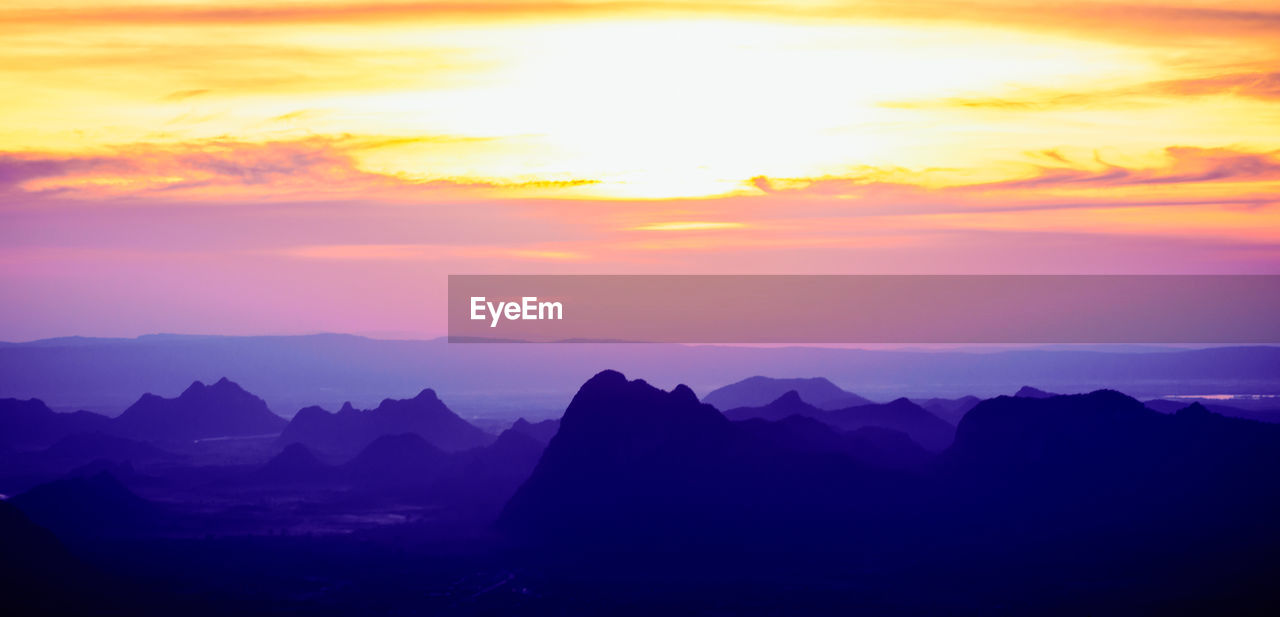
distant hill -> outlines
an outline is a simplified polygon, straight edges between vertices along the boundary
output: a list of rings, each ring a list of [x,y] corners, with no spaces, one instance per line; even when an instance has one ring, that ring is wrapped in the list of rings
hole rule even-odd
[[[112,422],[111,431],[132,438],[153,441],[176,441],[215,437],[259,435],[278,433],[285,427],[287,421],[272,413],[262,399],[249,393],[224,377],[209,387],[199,381],[193,382],[179,397],[168,399],[147,393]]]
[[[75,433],[89,433],[107,430],[111,422],[111,418],[90,412],[58,413],[53,411],[39,399],[22,400],[8,398],[0,400],[0,448],[15,450],[35,450],[47,447],[59,440]]]
[[[253,480],[268,483],[299,484],[324,483],[332,481],[336,476],[336,470],[319,459],[304,445],[295,443],[289,445],[280,453],[272,458],[256,471]]]
[[[129,339],[65,338],[0,346],[0,397],[41,398],[54,410],[85,409],[114,415],[134,402],[140,392],[178,392],[196,375],[227,375],[283,413],[318,404],[334,410],[350,399],[359,408],[373,407],[384,397],[411,397],[427,382],[464,417],[481,414],[514,418],[530,409],[562,409],[580,383],[606,365],[648,377],[651,382],[668,388],[682,382],[706,392],[751,375],[821,375],[875,401],[901,396],[952,396],[956,393],[991,397],[1031,383],[1050,391],[1080,392],[1108,386],[1145,398],[1205,392],[1280,393],[1280,348],[1256,346],[1189,350],[1016,350],[996,352],[877,350],[790,347],[782,348],[608,344],[543,346],[515,344],[459,345],[444,341],[381,340],[338,334],[299,336],[208,336],[152,335]],[[714,402],[717,409],[765,405],[793,387],[786,387],[758,400]]]
[[[1223,416],[1254,420],[1271,423],[1280,423],[1280,408],[1272,409],[1246,409],[1225,404],[1207,403],[1200,403],[1207,410]],[[1170,400],[1156,399],[1143,402],[1149,408],[1164,413],[1174,413],[1189,406],[1189,402]]]
[[[770,403],[789,391],[795,391],[804,402],[822,409],[835,409],[872,403],[870,401],[855,394],[841,389],[824,377],[783,379],[760,376],[755,376],[717,389],[704,396],[702,401],[722,410],[749,407],[760,407]]]
[[[852,430],[868,427],[879,427],[891,429],[904,433],[914,441],[928,449],[938,451],[950,445],[954,436],[955,427],[906,398],[900,398],[888,403],[863,405],[832,411],[822,417],[824,421],[844,430]]]
[[[349,455],[362,449],[381,437],[409,433],[417,435],[433,446],[445,451],[459,451],[488,444],[493,440],[492,436],[467,422],[451,411],[437,396],[433,389],[424,389],[415,398],[399,400],[385,398],[378,407],[370,410],[357,410],[348,403],[335,414],[318,407],[310,407],[300,410],[286,426],[279,439],[281,444],[301,443],[318,450]]]
[[[730,420],[744,420],[752,418],[757,418],[774,421],[781,420],[793,415],[798,415],[813,418],[819,418],[825,415],[824,411],[806,402],[796,390],[789,390],[772,401],[765,405],[757,407],[739,407],[727,410],[722,413]]]
[[[397,435],[385,435],[377,438],[341,467],[341,472],[354,486],[362,488],[379,487],[427,487],[443,474],[449,462],[449,456],[416,433],[405,433]]]
[[[1030,386],[1023,386],[1012,396],[1022,398],[1051,398],[1049,397],[1060,396],[1055,393],[1049,392]]]
[[[559,431],[560,419],[548,419],[532,423],[521,417],[516,420],[509,429],[519,433],[523,433],[531,437],[545,445]]]
[[[917,404],[934,415],[954,425],[958,423],[962,417],[982,400],[975,396],[966,396],[955,399],[940,398],[916,399],[911,399],[913,403]]]
[[[887,404],[867,404],[829,411],[822,410],[805,402],[795,390],[790,390],[765,406],[736,408],[723,413],[729,420],[744,420],[754,418],[777,421],[796,415],[818,420],[843,431],[851,431],[867,427],[880,427],[902,433],[912,441],[932,451],[939,451],[950,444],[954,431],[953,426],[905,398],[901,398]]]

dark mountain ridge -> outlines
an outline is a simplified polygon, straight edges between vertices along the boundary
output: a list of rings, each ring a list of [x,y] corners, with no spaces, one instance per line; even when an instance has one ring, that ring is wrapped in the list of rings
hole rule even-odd
[[[458,416],[443,403],[432,389],[424,389],[416,397],[401,400],[385,399],[376,408],[369,410],[357,410],[348,402],[337,413],[330,413],[318,406],[308,407],[299,411],[284,429],[279,439],[281,444],[302,443],[318,450],[347,455],[357,452],[381,437],[410,433],[418,435],[433,446],[445,451],[458,451],[489,444],[493,437]]]
[[[216,437],[261,435],[278,433],[286,426],[286,421],[269,410],[265,402],[224,377],[209,387],[197,380],[176,398],[169,399],[147,393],[111,423],[112,432],[132,438],[154,441],[177,441]]]
[[[824,377],[804,378],[776,378],[761,376],[754,376],[714,390],[703,397],[702,401],[723,410],[728,409],[765,406],[789,391],[794,391],[806,402],[818,408],[828,410],[867,404],[873,402],[855,394],[843,390]]]

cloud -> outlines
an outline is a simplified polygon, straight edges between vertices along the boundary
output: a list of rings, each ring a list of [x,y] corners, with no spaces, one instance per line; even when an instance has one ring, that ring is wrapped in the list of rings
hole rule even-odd
[[[1251,182],[1280,180],[1280,151],[1253,153],[1224,148],[1206,148],[1176,146],[1165,149],[1168,164],[1162,167],[1134,168],[1107,163],[1100,158],[1094,157],[1099,168],[1085,168],[1069,165],[1039,168],[1038,174],[1030,178],[970,186],[965,188],[992,188],[1009,189],[1052,186],[1114,186],[1186,184],[1210,182]]]
[[[357,155],[364,150],[386,147],[390,144],[429,143],[459,139],[446,136],[425,136],[412,138],[341,135],[312,137],[285,141],[247,142],[221,138],[176,144],[134,144],[112,147],[93,155],[65,155],[41,152],[0,152],[0,186],[2,190],[35,193],[67,193],[91,196],[237,188],[252,189],[254,195],[330,192],[357,193],[364,191],[467,191],[570,188],[598,182],[591,179],[502,179],[443,177],[409,177],[368,171],[360,167]]]
[[[1032,176],[975,184],[953,185],[931,191],[936,194],[951,194],[1006,190],[1196,184],[1203,183],[1256,183],[1280,181],[1280,151],[1250,152],[1226,148],[1204,148],[1172,145],[1164,150],[1166,165],[1152,167],[1127,167],[1107,162],[1097,155],[1090,164],[1079,163],[1054,150],[1038,151],[1035,156],[1055,163],[1034,165]],[[775,178],[759,176],[749,179],[748,184],[766,194],[821,196],[866,196],[874,192],[923,193],[931,192],[921,183],[882,180],[872,173],[862,173],[849,176],[831,176],[812,178]]]
[[[1231,96],[1268,101],[1280,101],[1280,72],[1236,72],[1205,77],[1145,82],[1134,86],[1087,92],[1029,92],[1019,96],[951,97],[933,100],[884,102],[883,107],[909,109],[955,108],[986,109],[1001,111],[1040,111],[1073,108],[1117,108],[1149,103],[1153,99],[1177,97]]]
[[[810,3],[785,1],[563,0],[520,0],[456,1],[415,2],[359,1],[315,3],[195,4],[89,6],[69,8],[18,8],[0,12],[0,19],[11,27],[56,25],[61,28],[133,25],[167,26],[309,24],[435,23],[455,21],[499,22],[516,20],[604,18],[626,16],[679,17],[719,16],[807,21],[844,22],[892,21],[982,24],[1065,33],[1076,36],[1141,41],[1156,45],[1184,45],[1208,39],[1229,41],[1255,37],[1266,42],[1280,25],[1280,11],[1259,9],[1251,2],[1224,2],[1210,8],[1201,3],[1170,0],[1159,5],[1137,2],[1022,3],[1009,1],[935,0],[904,2],[889,0],[862,0]]]
[[[165,96],[162,100],[171,102],[184,100],[199,96],[206,95],[212,91],[208,89],[188,89],[173,92]]]

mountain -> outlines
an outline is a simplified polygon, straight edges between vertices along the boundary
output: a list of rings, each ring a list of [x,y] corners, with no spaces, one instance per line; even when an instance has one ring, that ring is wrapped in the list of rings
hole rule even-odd
[[[341,467],[342,474],[356,486],[361,488],[382,487],[425,487],[433,483],[445,471],[450,456],[415,433],[405,433],[397,435],[386,435],[377,438]]]
[[[199,381],[193,382],[178,398],[168,399],[146,393],[112,422],[112,431],[131,438],[155,441],[182,441],[214,437],[259,435],[279,433],[287,422],[270,411],[265,402],[224,377],[209,387]]]
[[[98,586],[102,581],[99,573],[90,568],[73,555],[52,532],[34,522],[12,503],[0,500],[0,593],[12,611],[52,615],[122,614],[117,606],[108,606]]]
[[[797,417],[775,432],[765,420],[731,422],[682,384],[669,392],[606,370],[584,383],[562,416],[560,431],[548,446],[531,475],[505,506],[498,526],[517,541],[558,546],[557,551],[581,545],[624,547],[637,568],[645,562],[636,555],[676,550],[722,556],[775,545],[820,545],[835,524],[841,528],[870,529],[869,521],[895,501],[889,491],[901,491],[913,483],[907,478],[887,472],[883,478],[868,473],[872,468],[840,451],[839,436],[823,424]],[[744,538],[766,537],[766,544],[744,543]],[[666,568],[692,566],[691,562],[662,566]],[[874,501],[863,500],[871,491],[879,496]],[[879,482],[889,490],[871,490]]]
[[[470,424],[451,411],[431,389],[424,389],[415,398],[399,400],[384,399],[377,408],[365,411],[357,410],[348,402],[336,413],[330,413],[319,407],[310,407],[300,410],[284,429],[279,439],[282,444],[301,443],[318,450],[339,454],[350,454],[367,446],[380,437],[410,433],[418,435],[436,448],[447,451],[457,451],[484,445],[492,442],[492,436]]]
[[[549,443],[559,429],[560,423],[560,419],[547,419],[534,423],[528,422],[525,418],[521,417],[516,420],[509,429],[511,430],[528,435],[543,444]]]
[[[334,479],[335,470],[321,461],[304,445],[296,443],[289,445],[279,454],[275,456],[257,470],[254,479],[263,482],[293,484],[322,483]]]
[[[822,416],[822,420],[836,427],[846,430],[854,430],[866,427],[881,427],[895,430],[907,434],[913,441],[930,450],[939,451],[950,445],[956,428],[906,398],[900,398],[888,403],[863,405],[829,412]]]
[[[964,415],[983,400],[975,396],[965,396],[957,399],[938,398],[918,399],[910,399],[915,403],[931,413],[952,424],[957,424]]]
[[[765,452],[778,451],[801,455],[824,454],[839,455],[876,468],[906,470],[920,469],[932,458],[931,454],[913,441],[905,433],[881,427],[865,427],[852,431],[841,431],[809,415],[789,415],[777,420],[756,417],[734,422],[735,426],[752,442],[752,446]]]
[[[41,398],[54,410],[85,409],[114,415],[136,401],[139,392],[168,391],[198,375],[235,375],[246,389],[264,398],[272,409],[292,411],[316,403],[335,410],[347,399],[362,409],[373,406],[385,396],[410,397],[425,383],[439,384],[438,393],[465,417],[481,414],[514,418],[535,407],[543,411],[561,410],[581,382],[604,366],[613,366],[629,374],[644,374],[650,382],[667,388],[683,382],[705,392],[748,375],[822,375],[862,395],[881,401],[905,394],[920,397],[957,393],[991,397],[1029,383],[1058,392],[1088,391],[1104,385],[1146,398],[1206,392],[1280,393],[1280,348],[1259,346],[1204,349],[1116,350],[909,351],[790,347],[782,348],[609,344],[543,346],[518,344],[457,345],[443,340],[381,340],[333,333],[299,336],[213,336],[151,335],[130,339],[63,338],[0,346],[0,397]],[[785,387],[755,401],[712,402],[720,409],[767,404],[792,387]]]
[[[793,415],[798,415],[813,418],[822,418],[826,412],[804,401],[796,390],[790,390],[762,407],[738,407],[723,412],[726,418],[736,421],[757,418],[774,421],[783,419]]]
[[[58,413],[53,411],[39,399],[22,400],[8,398],[0,400],[0,447],[15,450],[31,450],[42,449],[71,434],[107,430],[111,418],[90,412]]]
[[[1059,396],[1059,394],[1049,392],[1033,387],[1024,385],[1012,396],[1022,398],[1047,398]]]
[[[803,401],[822,409],[835,409],[872,403],[871,401],[844,390],[823,377],[782,379],[760,376],[754,376],[714,390],[701,400],[722,410],[749,407],[763,407],[789,391],[796,391]]]
[[[877,427],[843,434],[810,418],[726,420],[682,387],[666,392],[608,370],[585,383],[564,413],[561,430],[500,515],[498,529],[537,558],[584,576],[624,576],[663,581],[769,580],[773,581],[868,580],[865,593],[885,594],[929,614],[948,606],[1007,607],[1010,614],[1061,600],[1084,614],[1094,604],[1126,612],[1135,597],[1158,597],[1170,585],[1208,600],[1191,612],[1226,601],[1236,585],[1257,597],[1274,568],[1274,556],[1280,548],[1280,487],[1271,477],[1280,467],[1280,426],[1222,417],[1196,404],[1171,415],[1155,413],[1136,400],[1114,391],[1045,398],[1001,397],[981,402],[961,420],[952,446],[937,456],[915,454],[871,464],[853,455],[861,448],[910,444],[901,434]],[[1087,603],[1072,600],[1086,581],[1108,581],[1106,588],[1090,590]],[[1001,589],[970,595],[971,586],[995,578]],[[1035,581],[1025,592],[1009,581]],[[925,588],[927,605],[912,604]]]
[[[76,433],[63,438],[41,453],[41,458],[47,462],[71,465],[80,465],[99,460],[121,462],[144,463],[175,460],[179,457],[158,448],[148,443],[99,432],[93,433]]]
[[[1254,420],[1271,423],[1280,423],[1280,409],[1244,409],[1234,406],[1211,403],[1199,403],[1209,411],[1223,416]],[[1174,413],[1188,406],[1186,402],[1158,399],[1145,401],[1144,404],[1149,408],[1164,413]]]
[[[505,431],[490,445],[456,454],[449,470],[433,488],[440,499],[454,504],[483,508],[479,515],[488,520],[492,519],[523,482],[527,479],[539,460],[547,444],[514,427]]]
[[[154,533],[162,520],[162,512],[159,507],[137,496],[122,485],[110,473],[100,473],[90,477],[78,476],[70,477],[37,486],[9,500],[35,522],[53,531],[60,537],[119,537],[145,533]]]

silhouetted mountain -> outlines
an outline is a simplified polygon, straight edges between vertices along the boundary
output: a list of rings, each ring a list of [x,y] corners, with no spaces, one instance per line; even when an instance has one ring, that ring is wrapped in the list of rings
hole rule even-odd
[[[760,376],[755,376],[711,391],[702,401],[722,410],[741,408],[762,407],[774,401],[789,391],[795,391],[803,401],[821,409],[837,409],[856,405],[869,404],[870,401],[840,388],[824,377],[783,379]]]
[[[449,456],[414,432],[395,435],[387,435],[377,438],[360,452],[356,457],[341,467],[342,474],[358,487],[427,486],[434,482],[447,467]]]
[[[484,508],[482,516],[493,517],[528,477],[538,462],[546,444],[532,436],[513,427],[504,432],[490,445],[454,455],[451,468],[433,488],[441,499],[452,503]]]
[[[938,398],[920,399],[910,399],[915,403],[936,416],[954,425],[958,423],[964,415],[979,403],[981,399],[975,396],[967,396],[955,399]]]
[[[839,435],[819,423],[801,418],[788,419],[776,432],[764,421],[731,422],[681,384],[668,393],[614,371],[605,371],[585,382],[564,413],[559,431],[529,478],[508,503],[500,519],[501,527],[523,541],[576,546],[578,542],[616,546],[644,552],[670,550],[677,546],[719,547],[712,552],[741,547],[742,534],[758,534],[764,529],[787,530],[765,542],[818,543],[833,521],[856,528],[871,519],[865,514],[888,507],[889,498],[866,503],[862,498],[870,483],[882,481],[865,473],[871,468],[842,452]],[[884,481],[899,487],[907,485],[900,476],[886,475]]]
[[[10,503],[22,510],[28,517],[62,537],[114,537],[156,532],[161,519],[161,509],[132,493],[107,472],[89,477],[70,477],[38,486],[11,499]]]
[[[766,405],[759,407],[741,407],[727,410],[723,412],[726,418],[736,421],[757,418],[774,421],[783,419],[793,415],[799,415],[814,418],[821,418],[826,413],[818,408],[805,402],[796,390],[790,390]]]
[[[939,451],[950,445],[956,428],[906,398],[899,398],[889,403],[865,405],[828,412],[822,419],[833,426],[847,430],[853,430],[872,426],[892,429],[907,434],[913,441],[930,450]]]
[[[0,400],[0,447],[17,450],[35,450],[44,448],[73,433],[90,432],[107,430],[111,420],[105,416],[84,411],[69,413],[58,413],[51,410],[39,399],[22,400],[8,398]]]
[[[1197,403],[1214,413],[1224,416],[1273,423],[1280,423],[1280,409],[1244,409],[1228,405],[1211,403]],[[1187,402],[1159,399],[1145,401],[1144,404],[1149,408],[1164,413],[1174,413],[1188,406]]]
[[[410,433],[416,434],[437,448],[447,451],[458,451],[484,445],[492,441],[492,437],[456,415],[438,398],[432,389],[424,389],[415,398],[399,400],[386,399],[375,409],[364,411],[357,410],[347,402],[338,413],[330,413],[319,407],[310,407],[300,410],[284,430],[280,438],[282,444],[303,443],[312,448],[338,454],[350,454],[367,446],[380,437]]]
[[[295,443],[287,446],[282,452],[271,459],[257,470],[254,479],[265,482],[293,484],[322,483],[335,479],[335,469],[318,459],[305,445]]]
[[[533,423],[528,422],[525,418],[521,417],[516,420],[509,429],[521,433],[526,434],[545,445],[549,442],[559,429],[560,419],[548,419]]]
[[[735,422],[735,426],[756,442],[755,446],[766,452],[779,451],[800,454],[837,454],[877,468],[907,470],[920,468],[933,456],[904,433],[881,427],[866,427],[851,431],[841,431],[808,415],[792,415],[775,421],[757,417]]]
[[[99,583],[97,574],[69,552],[53,533],[35,523],[12,503],[0,501],[0,593],[8,612],[16,614],[68,615],[111,614],[113,607],[104,606],[100,597],[90,591],[89,585]]]
[[[963,392],[985,397],[1013,391],[1030,382],[1048,390],[1077,392],[1104,384],[1145,398],[1201,392],[1276,392],[1280,382],[1280,347],[1239,347],[1191,350],[1024,350],[993,352],[905,351],[787,347],[783,348],[608,344],[571,346],[507,345],[451,345],[444,340],[420,341],[379,340],[347,335],[324,335],[251,337],[156,335],[127,339],[59,339],[0,346],[0,396],[41,397],[54,409],[79,408],[110,413],[126,408],[143,391],[163,391],[197,375],[237,375],[245,388],[266,399],[273,410],[293,410],[318,403],[335,410],[345,400],[355,400],[358,407],[372,406],[385,395],[412,396],[424,383],[439,384],[438,393],[461,415],[502,410],[513,418],[533,405],[546,410],[561,409],[582,379],[605,366],[615,366],[659,384],[694,383],[703,391],[741,379],[743,375],[822,375],[864,396],[883,401],[904,393]],[[719,409],[764,405],[792,387],[785,387],[759,400],[715,404]]]
[[[1030,386],[1022,386],[1014,395],[1014,397],[1023,398],[1047,398],[1057,396],[1059,396],[1059,394],[1049,392]]]
[[[249,393],[224,377],[210,387],[196,380],[178,398],[168,399],[147,393],[112,422],[112,431],[132,438],[156,441],[181,441],[214,437],[259,435],[279,433],[287,422],[270,411],[263,400]]]
[[[164,451],[148,443],[103,433],[76,433],[63,438],[40,454],[45,462],[70,465],[82,465],[95,460],[104,460],[120,462],[146,463],[158,461],[175,460],[178,456]]]
[[[893,429],[877,426],[866,426],[846,433],[850,446],[848,451],[858,460],[877,467],[892,469],[920,469],[933,458],[933,455],[918,444],[906,433]]]

